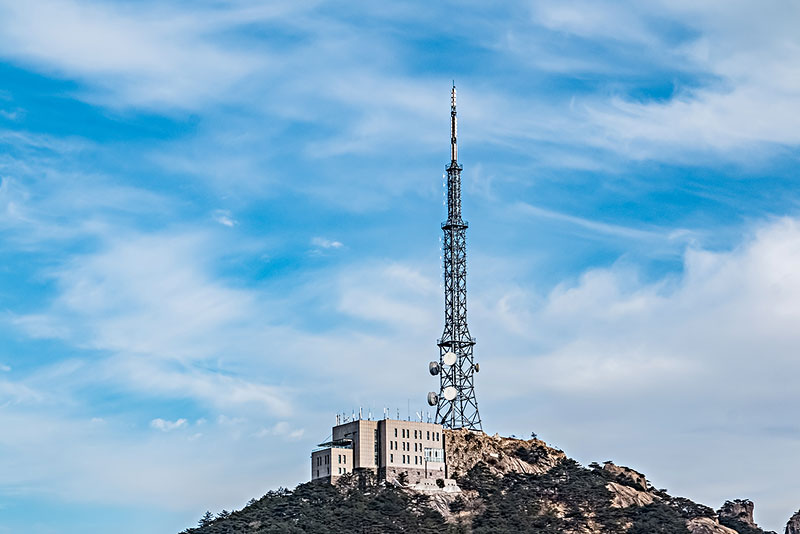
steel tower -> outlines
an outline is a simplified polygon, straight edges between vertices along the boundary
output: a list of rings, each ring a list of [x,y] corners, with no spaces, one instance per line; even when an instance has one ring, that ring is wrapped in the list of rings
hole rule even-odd
[[[471,337],[467,326],[466,251],[466,230],[469,224],[461,218],[461,167],[457,161],[457,131],[456,88],[453,84],[451,96],[451,160],[447,168],[447,219],[441,226],[443,233],[443,260],[444,276],[445,324],[442,337],[438,341],[440,352],[439,362],[430,362],[429,369],[432,375],[440,375],[440,392],[428,394],[428,404],[437,406],[436,422],[447,428],[464,428],[481,431],[482,426],[475,394],[473,376],[479,369],[473,358],[475,339]]]

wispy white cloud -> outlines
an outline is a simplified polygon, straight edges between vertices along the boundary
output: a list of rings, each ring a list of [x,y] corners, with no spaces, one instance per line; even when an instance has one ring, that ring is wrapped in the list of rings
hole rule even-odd
[[[516,205],[523,213],[537,217],[565,223],[587,230],[594,233],[605,234],[621,238],[651,241],[656,240],[663,241],[669,238],[670,235],[684,235],[682,234],[676,234],[675,231],[664,232],[660,232],[656,230],[646,230],[605,223],[554,211],[525,203],[520,203]]]
[[[214,220],[220,224],[229,227],[233,227],[237,224],[236,220],[232,216],[230,210],[223,210],[219,209],[214,211],[213,216]]]
[[[190,109],[201,103],[222,98],[231,87],[256,71],[267,68],[268,62],[264,52],[257,54],[233,43],[225,43],[218,35],[238,25],[285,16],[290,6],[231,6],[223,10],[200,6],[191,13],[158,3],[142,2],[135,6],[115,5],[88,0],[44,0],[36,3],[0,2],[0,35],[0,53],[7,58],[19,61],[41,70],[84,81],[89,87],[88,97],[112,107],[143,106],[164,109]]]
[[[311,241],[312,246],[324,249],[337,249],[342,247],[344,245],[339,241],[333,240],[322,237],[314,237]]]
[[[165,420],[161,418],[158,418],[151,420],[150,425],[153,428],[164,432],[168,432],[179,429],[187,427],[187,420],[183,418],[178,419],[174,421]]]
[[[704,78],[703,83],[693,87],[678,87],[674,95],[665,100],[637,101],[619,97],[612,98],[607,106],[592,104],[586,119],[604,128],[607,142],[596,141],[613,150],[621,150],[628,156],[658,159],[673,158],[678,154],[693,159],[709,151],[733,160],[745,160],[771,146],[800,145],[800,137],[792,119],[800,109],[800,81],[795,74],[800,66],[797,52],[800,48],[800,40],[792,22],[800,15],[797,6],[783,6],[777,10],[742,2],[714,3],[668,2],[658,6],[654,12],[693,33],[695,37],[672,47],[672,53],[683,59],[686,70]]]

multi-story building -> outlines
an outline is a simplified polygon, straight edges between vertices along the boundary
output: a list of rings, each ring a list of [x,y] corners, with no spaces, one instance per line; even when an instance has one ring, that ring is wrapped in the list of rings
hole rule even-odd
[[[388,419],[378,420],[358,419],[332,427],[332,441],[320,444],[311,454],[311,480],[323,480],[333,483],[341,476],[354,470],[363,469],[372,471],[378,479],[399,482],[403,479],[408,485],[435,485],[438,478],[444,481],[447,477],[444,449],[444,432],[440,424]]]

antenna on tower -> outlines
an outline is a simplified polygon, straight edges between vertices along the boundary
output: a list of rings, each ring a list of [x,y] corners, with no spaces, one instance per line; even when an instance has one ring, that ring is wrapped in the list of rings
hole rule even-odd
[[[456,99],[456,89],[454,80],[451,93],[451,162],[453,163],[457,162],[457,122]]]

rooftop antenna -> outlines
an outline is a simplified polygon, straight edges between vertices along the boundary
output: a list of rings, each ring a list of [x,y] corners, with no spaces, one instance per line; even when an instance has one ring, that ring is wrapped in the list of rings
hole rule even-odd
[[[451,92],[451,160],[447,168],[447,219],[441,226],[443,233],[442,249],[444,278],[445,324],[442,337],[438,341],[440,359],[429,364],[429,373],[440,376],[440,393],[428,393],[428,404],[437,407],[435,422],[452,429],[459,428],[481,431],[482,426],[475,394],[473,375],[478,369],[473,356],[474,339],[470,335],[467,324],[466,251],[466,230],[469,224],[461,218],[461,176],[462,166],[458,165],[456,88],[454,81]]]

